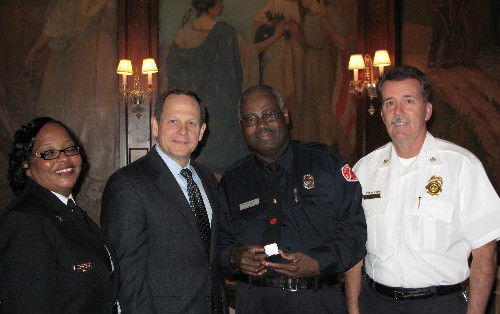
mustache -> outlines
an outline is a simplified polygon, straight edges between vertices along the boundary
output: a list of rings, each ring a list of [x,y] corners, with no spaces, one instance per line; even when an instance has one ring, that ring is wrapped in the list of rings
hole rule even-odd
[[[256,138],[263,134],[267,133],[276,134],[277,132],[278,131],[266,128],[261,128],[263,129],[259,129],[254,135],[254,138]]]
[[[409,119],[400,117],[398,117],[394,118],[391,122],[391,125],[399,124],[403,123],[407,123],[408,124],[412,122]]]

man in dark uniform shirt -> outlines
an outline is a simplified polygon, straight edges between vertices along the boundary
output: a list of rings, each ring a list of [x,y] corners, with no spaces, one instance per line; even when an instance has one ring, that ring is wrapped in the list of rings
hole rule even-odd
[[[219,200],[221,208],[221,263],[224,270],[238,279],[236,291],[236,313],[347,313],[346,303],[337,279],[338,274],[349,269],[365,256],[366,226],[361,200],[361,186],[344,159],[326,144],[291,141],[288,128],[289,115],[280,95],[271,87],[260,85],[250,88],[244,92],[239,101],[239,115],[242,132],[246,142],[253,153],[238,161],[228,168],[221,179],[219,190]],[[274,256],[272,251],[278,249],[280,253]]]

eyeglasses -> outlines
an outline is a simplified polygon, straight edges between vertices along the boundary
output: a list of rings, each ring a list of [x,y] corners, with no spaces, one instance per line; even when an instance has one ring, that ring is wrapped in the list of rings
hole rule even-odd
[[[33,155],[38,158],[41,158],[45,160],[50,160],[57,159],[60,155],[62,151],[67,156],[72,156],[80,154],[80,148],[77,146],[71,146],[61,150],[49,150],[39,153],[34,153]]]
[[[271,122],[277,120],[282,113],[281,111],[265,111],[260,117],[260,120],[261,119],[266,122]],[[254,125],[258,124],[259,119],[258,115],[251,115],[240,119],[240,124],[241,124],[246,127],[254,126]]]

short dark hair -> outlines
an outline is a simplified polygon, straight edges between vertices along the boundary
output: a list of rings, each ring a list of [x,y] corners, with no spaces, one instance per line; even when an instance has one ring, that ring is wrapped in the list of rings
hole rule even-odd
[[[210,8],[214,7],[220,0],[192,0],[192,6],[195,8],[197,17],[198,17],[203,13],[207,12]]]
[[[279,93],[273,88],[267,85],[254,85],[243,92],[239,99],[238,106],[238,118],[241,119],[241,109],[249,97],[258,94],[262,94],[271,96],[275,101],[281,111],[284,109],[285,105],[283,100]]]
[[[12,146],[12,150],[9,156],[9,166],[7,179],[14,193],[17,194],[23,190],[24,190],[27,179],[26,170],[24,167],[24,163],[29,161],[29,157],[32,152],[35,140],[42,127],[49,123],[55,123],[61,125],[66,130],[76,146],[80,148],[80,153],[82,160],[82,173],[87,167],[88,163],[85,151],[80,141],[74,132],[62,122],[48,117],[40,117],[34,119],[25,125],[21,126],[19,130],[17,130],[14,136],[14,141]]]
[[[427,103],[430,99],[431,84],[427,76],[418,69],[414,67],[406,65],[400,65],[402,66],[397,66],[387,71],[380,77],[378,82],[376,86],[378,95],[382,101],[382,88],[386,81],[401,81],[407,79],[415,79],[419,81],[421,88],[422,95],[425,103]]]
[[[158,98],[155,105],[154,116],[159,123],[163,110],[165,101],[168,96],[172,94],[179,95],[185,95],[193,97],[197,102],[199,107],[200,113],[200,126],[205,123],[206,115],[206,107],[204,103],[198,95],[194,92],[188,89],[184,88],[175,87],[171,89],[162,93]]]

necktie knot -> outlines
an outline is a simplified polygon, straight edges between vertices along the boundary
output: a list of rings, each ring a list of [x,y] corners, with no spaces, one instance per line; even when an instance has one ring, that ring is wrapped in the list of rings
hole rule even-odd
[[[267,164],[267,166],[269,173],[274,173],[278,172],[279,168],[280,168],[278,164],[275,162],[273,163],[271,163]]]
[[[83,217],[83,210],[78,206],[76,204],[73,199],[69,198],[67,203],[67,207],[77,215],[80,217]]]
[[[186,169],[182,169],[180,173],[181,173],[182,176],[188,180],[188,181],[193,180],[192,177],[192,172],[190,170],[185,168]]]

